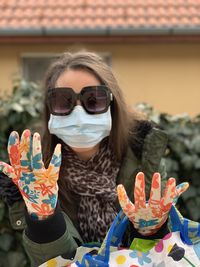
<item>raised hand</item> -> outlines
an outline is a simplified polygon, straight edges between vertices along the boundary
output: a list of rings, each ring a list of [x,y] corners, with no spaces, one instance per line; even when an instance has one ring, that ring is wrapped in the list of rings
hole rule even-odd
[[[188,183],[184,183],[176,187],[176,182],[174,178],[169,178],[166,185],[164,192],[163,197],[161,197],[161,178],[159,173],[154,173],[152,178],[152,182],[149,201],[146,203],[145,188],[145,180],[144,173],[140,172],[136,175],[134,191],[134,195],[135,203],[133,204],[129,199],[123,186],[124,185],[118,185],[117,188],[119,202],[123,211],[129,219],[133,224],[136,229],[143,235],[150,235],[156,233],[163,224],[164,224],[168,217],[168,214],[171,208],[172,204],[175,204],[179,196],[187,189],[189,185]]]
[[[31,216],[40,219],[46,218],[53,213],[57,203],[58,191],[58,187],[57,183],[61,161],[61,145],[59,144],[56,146],[50,163],[47,169],[45,169],[42,159],[40,135],[35,132],[32,138],[30,130],[25,130],[22,134],[20,141],[18,133],[14,131],[10,135],[8,142],[8,152],[11,166],[4,162],[0,162],[0,170],[5,174],[12,179],[12,180],[18,187],[21,193],[26,205],[28,211]]]

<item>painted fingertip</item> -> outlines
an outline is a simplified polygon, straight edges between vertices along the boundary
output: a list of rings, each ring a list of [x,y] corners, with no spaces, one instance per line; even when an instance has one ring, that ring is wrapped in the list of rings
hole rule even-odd
[[[123,185],[121,184],[120,183],[117,187],[117,191],[118,195],[124,195],[125,194],[126,196],[126,191]]]
[[[55,152],[57,153],[61,153],[61,144],[57,144],[55,148]]]
[[[181,192],[185,192],[189,187],[189,183],[188,182],[184,182],[176,186],[176,190],[180,191]]]
[[[159,189],[160,191],[161,187],[161,178],[160,173],[157,172],[153,174],[152,180],[152,184],[151,188],[152,190]],[[159,193],[160,195],[160,192]]]
[[[122,184],[118,184],[120,185],[117,185],[117,191],[118,191],[124,188]]]
[[[190,184],[187,182],[182,183],[184,184],[184,188],[187,188],[185,189],[189,188]]]
[[[144,187],[145,185],[145,177],[143,172],[139,172],[139,174],[138,172],[135,179],[135,183],[134,190],[135,192],[135,189],[139,186],[140,188],[140,186]]]
[[[138,172],[136,176],[144,176],[144,173],[140,171],[141,172]]]
[[[154,183],[158,183],[159,185],[161,181],[161,177],[160,173],[157,172],[153,174],[152,181]]]
[[[22,134],[22,136],[26,137],[24,138],[29,138],[31,135],[31,131],[29,129],[25,129]]]
[[[11,166],[4,162],[0,162],[0,172],[4,173],[5,175],[9,176],[10,174],[13,170],[13,168]]]
[[[136,180],[139,179],[140,180],[144,180],[144,173],[142,172],[138,172],[136,176]]]
[[[161,176],[159,172],[155,172],[153,175],[153,177],[157,178],[155,179],[161,178]]]
[[[36,139],[40,141],[41,138],[39,133],[37,132],[36,131],[33,135],[33,138]]]
[[[38,134],[37,132],[33,134],[33,139],[31,143],[31,146],[33,147],[31,147],[33,155],[38,155],[40,154],[41,156],[41,142],[39,132]]]
[[[19,136],[18,132],[14,131],[13,130],[10,134],[8,141],[8,144],[9,146],[19,143]]]
[[[167,182],[168,185],[174,184],[176,187],[176,179],[172,177],[170,177]]]
[[[13,136],[18,137],[19,135],[17,131],[12,131],[10,134],[10,136]]]

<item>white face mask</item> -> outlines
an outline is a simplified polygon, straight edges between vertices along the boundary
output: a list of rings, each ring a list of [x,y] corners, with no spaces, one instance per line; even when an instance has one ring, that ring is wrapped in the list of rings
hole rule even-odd
[[[111,130],[112,122],[110,108],[110,106],[107,112],[100,114],[92,115],[87,113],[81,105],[77,105],[72,112],[68,115],[64,116],[60,116],[50,115],[50,119],[48,123],[48,128],[51,134],[55,135],[59,138],[65,143],[71,147],[80,148],[87,148],[92,147],[99,143],[104,137],[109,136]]]

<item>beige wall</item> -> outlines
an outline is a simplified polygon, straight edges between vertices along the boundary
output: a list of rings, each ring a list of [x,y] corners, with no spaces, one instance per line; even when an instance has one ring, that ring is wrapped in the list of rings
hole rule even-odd
[[[128,44],[121,45],[117,44],[103,45],[85,45],[85,48],[101,52],[107,52],[111,54],[113,70],[123,90],[129,104],[133,105],[139,102],[146,102],[154,106],[156,110],[173,114],[179,114],[185,112],[192,116],[194,116],[200,113],[200,43],[186,44],[146,44]],[[11,80],[14,74],[20,73],[20,58],[23,53],[27,53],[36,52],[40,53],[44,52],[57,53],[65,51],[72,47],[71,45],[14,45],[6,46],[0,45],[0,88],[1,94],[11,89]]]

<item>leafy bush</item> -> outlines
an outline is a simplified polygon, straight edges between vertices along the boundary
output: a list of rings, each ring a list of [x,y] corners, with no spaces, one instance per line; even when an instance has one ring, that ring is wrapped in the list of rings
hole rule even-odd
[[[22,80],[15,79],[13,87],[13,92],[9,96],[2,98],[0,96],[0,123],[1,127],[0,134],[0,145],[3,147],[0,147],[0,159],[6,161],[8,160],[7,155],[7,142],[9,134],[14,130],[18,131],[20,135],[22,131],[27,128],[33,128],[38,121],[42,110],[42,101],[43,97],[41,88],[36,84]]]
[[[169,141],[167,150],[165,155],[168,177],[172,177],[176,178],[178,184],[179,183],[186,181],[188,181],[190,185],[189,189],[183,194],[179,202],[179,208],[184,216],[191,219],[196,221],[200,221],[200,152],[200,115],[192,119],[186,114],[183,114],[175,116],[169,115],[169,114],[156,112],[152,107],[146,104],[140,104],[135,107],[146,114],[148,118],[156,123],[169,134]]]

